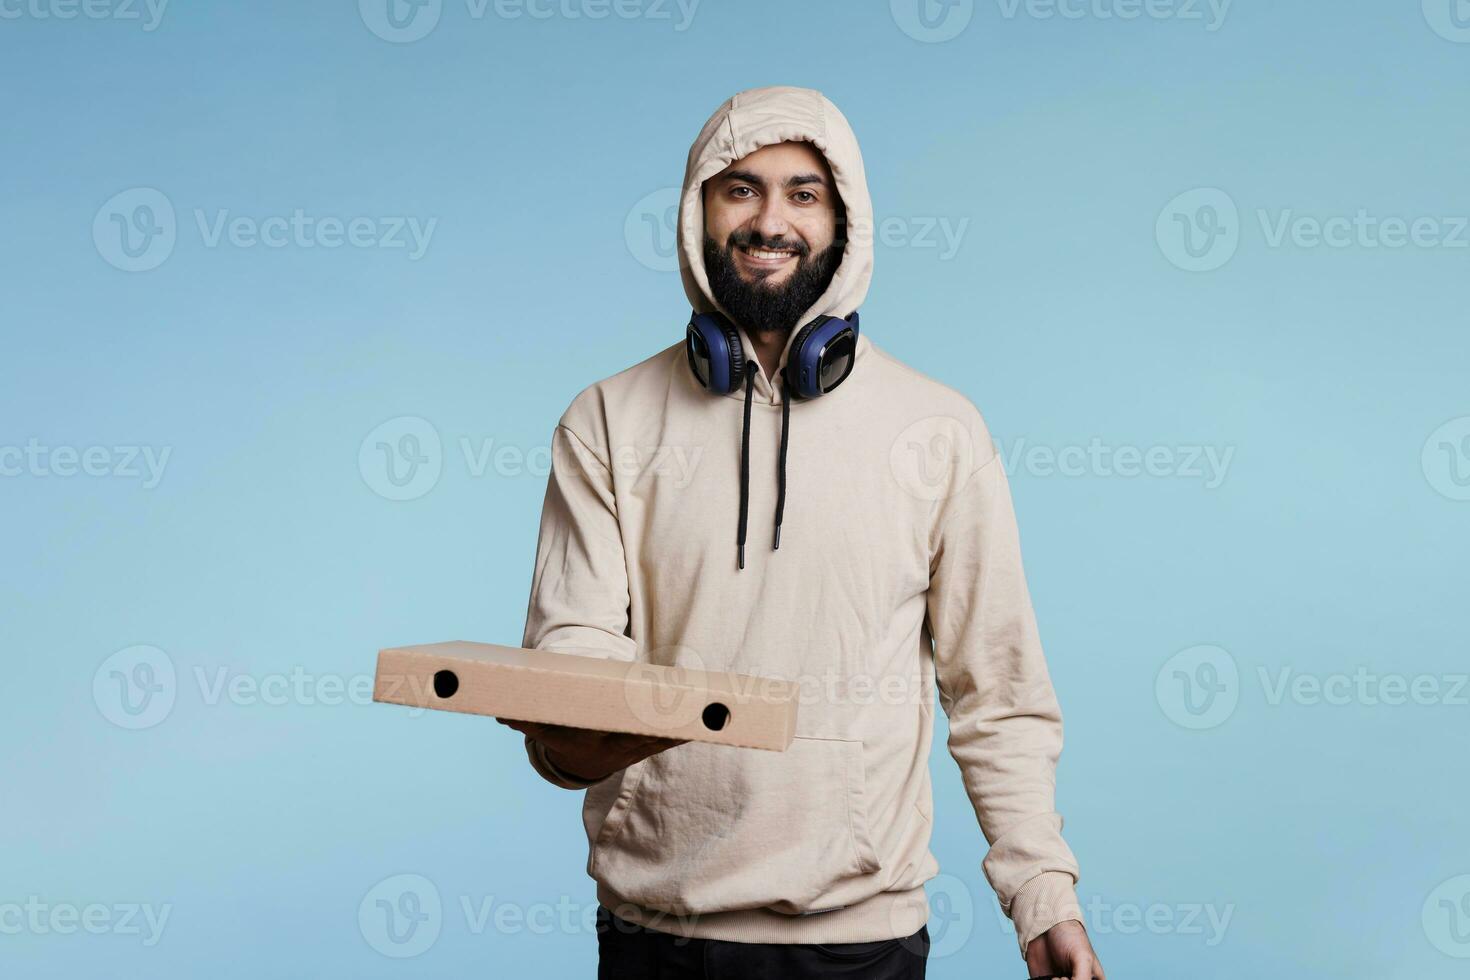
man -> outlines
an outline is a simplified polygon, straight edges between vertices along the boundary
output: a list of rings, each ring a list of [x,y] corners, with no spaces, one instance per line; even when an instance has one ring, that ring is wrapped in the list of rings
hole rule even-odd
[[[1006,477],[980,414],[965,396],[908,368],[875,346],[856,320],[872,274],[872,210],[857,141],[842,113],[818,91],[776,86],[736,94],[706,122],[689,153],[677,229],[683,284],[695,312],[685,341],[580,392],[556,427],[523,646],[793,680],[802,690],[795,740],[781,753],[517,722],[535,770],[557,786],[586,790],[583,814],[599,904],[600,977],[922,977],[929,944],[924,884],[939,868],[929,849],[933,804],[928,770],[935,684],[950,721],[949,744],[990,847],[982,869],[1011,918],[1030,974],[1102,979],[1074,892],[1078,864],[1061,836],[1053,789],[1062,725],[1027,593]]]

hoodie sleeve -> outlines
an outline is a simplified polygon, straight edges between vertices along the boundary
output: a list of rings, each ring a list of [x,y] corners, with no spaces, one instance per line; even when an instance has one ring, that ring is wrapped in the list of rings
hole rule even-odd
[[[627,634],[629,619],[629,586],[609,466],[563,420],[552,434],[552,464],[542,511],[528,611],[522,646],[630,661],[635,658],[636,644]],[[525,740],[531,766],[552,784],[569,789],[583,789],[596,782],[577,779],[554,767],[546,757],[543,746],[528,735]]]
[[[1013,920],[1023,956],[1030,941],[1060,921],[1083,918],[1074,892],[1079,866],[1061,834],[1062,820],[1054,804],[1055,769],[1062,745],[1062,720],[1039,639],[1025,579],[1007,477],[982,422],[974,445],[986,447],[988,457],[940,503],[932,558],[928,610],[941,703],[949,719],[948,749],[957,763],[989,848],[982,867],[1006,914]]]

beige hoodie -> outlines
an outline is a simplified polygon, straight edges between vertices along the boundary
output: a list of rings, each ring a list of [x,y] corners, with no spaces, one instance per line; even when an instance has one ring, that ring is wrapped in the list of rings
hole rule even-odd
[[[523,646],[793,680],[801,690],[796,739],[784,754],[687,742],[588,785],[549,766],[538,742],[526,739],[533,767],[555,785],[586,790],[583,815],[598,900],[621,916],[667,933],[749,942],[843,943],[909,936],[928,918],[923,884],[940,870],[929,848],[933,814],[929,767],[935,685],[950,725],[949,745],[990,848],[982,869],[1016,927],[1021,947],[1060,920],[1081,917],[1073,888],[1078,869],[1054,806],[1054,769],[1062,744],[1061,721],[1028,596],[1007,479],[981,415],[965,396],[898,362],[869,339],[884,323],[867,321],[848,380],[821,398],[791,404],[786,512],[779,551],[772,548],[782,388],[757,372],[750,436],[749,542],[743,571],[735,556],[744,391],[712,396],[694,380],[681,342],[578,393],[556,428]],[[843,114],[817,91],[776,86],[739,93],[716,110],[689,151],[677,236],[685,291],[697,311],[715,310],[703,264],[701,182],[764,144],[807,139],[825,154],[846,207],[850,234],[831,286],[799,321],[858,310],[871,278],[873,217],[858,143]]]

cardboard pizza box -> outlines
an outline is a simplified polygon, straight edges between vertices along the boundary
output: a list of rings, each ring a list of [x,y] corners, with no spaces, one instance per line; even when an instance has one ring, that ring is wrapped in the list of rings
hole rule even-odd
[[[599,730],[657,736],[784,752],[795,736],[798,685],[778,679],[609,659],[596,650],[582,654],[515,648],[483,643],[456,641],[384,649],[379,652],[373,699],[379,702]]]

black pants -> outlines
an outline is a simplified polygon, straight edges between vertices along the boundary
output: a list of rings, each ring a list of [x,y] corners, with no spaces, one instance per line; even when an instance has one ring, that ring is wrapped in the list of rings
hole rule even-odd
[[[804,980],[808,978],[840,977],[849,980],[923,980],[930,943],[926,925],[909,937],[884,941],[840,944],[758,944],[682,937],[642,927],[621,918],[600,904],[597,910],[599,957],[598,980]]]

